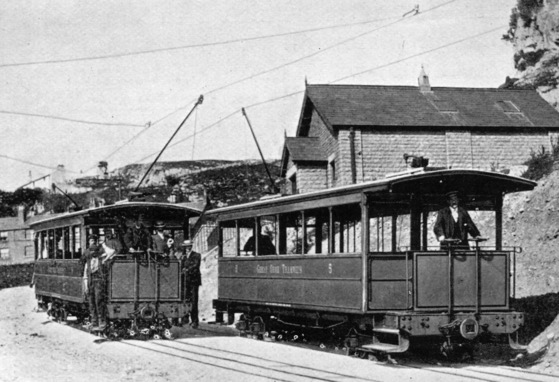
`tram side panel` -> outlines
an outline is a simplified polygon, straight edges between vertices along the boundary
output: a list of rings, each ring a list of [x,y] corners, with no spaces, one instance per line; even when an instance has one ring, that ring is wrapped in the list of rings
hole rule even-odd
[[[189,312],[189,304],[184,300],[183,283],[179,261],[172,261],[161,263],[138,262],[131,260],[116,260],[111,267],[109,283],[109,318],[129,318],[136,311],[156,311],[164,314],[168,318],[182,318]]]
[[[384,253],[380,254],[369,255],[368,260],[368,281],[369,294],[368,309],[374,311],[398,310],[413,309],[413,298],[412,300],[413,289],[412,264],[408,254],[394,253]]]
[[[35,292],[37,296],[43,296],[80,303],[84,302],[83,284],[82,280],[83,266],[78,260],[37,260],[34,272]]]
[[[267,256],[248,258],[220,258],[218,271],[219,275],[218,301],[244,303],[250,305],[259,305],[288,307],[311,310],[361,312],[362,308],[363,289],[362,274],[362,261],[360,255],[350,256],[283,257]]]
[[[474,252],[457,253],[453,255],[450,268],[448,253],[424,252],[426,253],[414,253],[414,265],[416,277],[415,286],[416,290],[415,299],[416,310],[447,309],[450,302],[453,309],[459,309],[474,310],[478,304],[481,310],[505,310],[509,308],[508,257],[506,252],[482,252],[479,257],[479,270],[476,276],[476,257]],[[479,281],[479,293],[476,285]],[[453,297],[449,300],[449,293]]]

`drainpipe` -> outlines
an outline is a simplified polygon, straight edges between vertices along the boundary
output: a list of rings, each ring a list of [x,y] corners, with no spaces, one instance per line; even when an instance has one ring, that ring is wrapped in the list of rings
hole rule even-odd
[[[351,127],[350,130],[349,137],[350,145],[350,149],[351,171],[351,178],[352,184],[356,184],[356,167],[355,146],[355,132],[353,127]]]

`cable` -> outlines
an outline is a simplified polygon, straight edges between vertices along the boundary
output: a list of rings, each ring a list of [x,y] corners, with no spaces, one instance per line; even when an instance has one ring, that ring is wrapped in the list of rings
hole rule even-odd
[[[400,22],[409,20],[415,17],[419,17],[424,14],[457,1],[459,0],[451,0],[428,9],[417,16],[405,18],[399,18],[395,21],[363,33],[357,35],[322,49],[309,55],[303,56],[295,60],[289,62],[240,79],[203,93],[206,95],[211,94],[237,84],[257,77],[271,72],[315,56],[336,47],[382,29],[396,24]],[[151,127],[177,112],[187,107],[188,106],[183,106],[151,123]],[[104,159],[105,161],[116,152],[149,129],[145,129]],[[279,98],[284,98],[291,95],[282,96]],[[268,101],[262,102],[267,104]]]
[[[153,126],[153,124],[149,122],[145,125],[145,128],[136,134],[131,138],[112,152],[101,161],[107,161],[108,158],[115,154],[127,145]],[[86,173],[93,169],[97,167],[96,163],[95,165],[89,168],[85,171]]]
[[[43,168],[51,170],[56,170],[59,168],[55,167],[52,167],[41,164],[34,163],[29,161],[12,157],[6,155],[0,154],[0,157],[15,161],[22,163],[28,164],[34,166]],[[75,173],[77,174],[79,172],[68,170],[65,171]]]
[[[7,64],[0,64],[0,68],[22,66],[39,65],[63,63],[98,60],[117,58],[139,55],[163,52],[213,46],[225,45],[243,42],[274,38],[319,31],[330,29],[336,29],[349,27],[353,26],[373,23],[393,19],[396,17],[391,18],[387,18],[368,20],[352,23],[342,24],[308,29],[275,34],[236,39],[206,43],[194,44],[171,47],[121,53],[109,55],[91,56],[75,58],[46,60],[40,61],[35,61]]]
[[[469,36],[459,40],[425,51],[400,59],[395,61],[356,73],[336,79],[336,80],[329,82],[329,84],[344,80],[353,77],[392,65],[414,58],[451,46],[455,45],[474,38],[480,37],[480,36],[494,32],[498,30],[502,30],[507,25],[502,25],[493,29],[471,36]]]
[[[66,121],[84,124],[95,125],[111,126],[132,127],[142,127],[146,125],[123,123],[111,123],[74,119],[63,117],[48,115],[30,113],[18,112],[12,111],[0,110],[0,114],[17,115],[31,117],[43,118],[50,119]]]
[[[199,135],[203,132],[212,128],[224,121],[230,118],[242,110],[238,109],[226,116],[202,129],[198,131],[197,135]],[[169,144],[169,148],[173,147],[189,139],[194,135],[192,134],[188,136],[170,145]],[[153,153],[148,155],[134,162],[133,163],[133,164],[137,164],[157,154],[159,152],[155,152]]]
[[[442,49],[490,33],[503,28],[503,26],[499,27],[452,42],[420,53],[416,54],[382,65],[360,72],[349,75],[332,81],[327,84],[330,84],[355,76],[390,66],[416,57]],[[246,109],[262,105],[273,102],[299,94],[304,93],[304,90],[300,90],[263,101],[257,102],[247,106],[244,108]],[[197,135],[199,135],[203,132],[213,127],[236,114],[240,109],[206,127],[198,132]],[[194,135],[190,135],[169,146],[172,147],[191,138]],[[155,152],[133,163],[138,163],[156,154]]]

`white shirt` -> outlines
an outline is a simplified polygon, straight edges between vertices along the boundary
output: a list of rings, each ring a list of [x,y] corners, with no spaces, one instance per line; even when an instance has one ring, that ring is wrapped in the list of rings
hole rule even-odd
[[[454,221],[457,222],[458,222],[458,207],[450,207],[450,210]]]

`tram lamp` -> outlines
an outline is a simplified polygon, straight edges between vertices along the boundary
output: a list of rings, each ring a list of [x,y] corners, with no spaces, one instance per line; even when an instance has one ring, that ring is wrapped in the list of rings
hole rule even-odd
[[[408,166],[408,160],[412,159],[409,165],[412,168],[427,167],[429,162],[429,159],[422,156],[417,156],[405,154],[403,156],[404,160]]]

